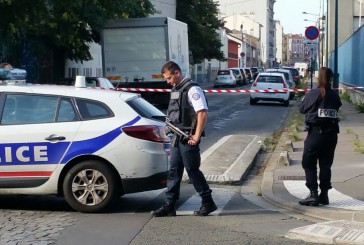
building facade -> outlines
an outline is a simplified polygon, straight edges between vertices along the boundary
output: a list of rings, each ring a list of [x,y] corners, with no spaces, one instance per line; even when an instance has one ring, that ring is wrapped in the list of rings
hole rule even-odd
[[[259,39],[260,39],[261,46],[260,50],[261,50],[260,54],[263,64],[268,67],[272,66],[275,59],[275,48],[274,33],[275,25],[273,17],[274,13],[273,10],[273,6],[276,0],[253,0],[243,1],[232,3],[228,0],[218,0],[220,9],[221,15],[228,18],[229,22],[226,23],[227,27],[233,29],[240,30],[240,25],[243,25],[243,30],[247,30],[247,34],[252,35]],[[252,34],[250,33],[251,27],[247,27],[249,22],[244,23],[239,16],[243,16],[251,19],[258,24],[259,28],[253,28]]]
[[[275,59],[276,65],[282,64],[283,62],[283,52],[284,48],[283,43],[283,27],[280,22],[281,21],[275,21],[275,51],[276,49],[275,55]]]
[[[306,39],[301,35],[303,34],[288,34],[287,37],[288,52],[287,56],[288,60],[287,61],[287,65],[292,66],[297,62],[301,62],[304,60],[305,54],[305,41]]]

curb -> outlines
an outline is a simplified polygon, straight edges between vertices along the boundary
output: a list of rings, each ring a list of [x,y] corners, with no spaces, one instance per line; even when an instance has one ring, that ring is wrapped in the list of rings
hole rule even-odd
[[[262,197],[269,202],[275,205],[288,210],[299,213],[316,218],[329,221],[338,220],[355,221],[360,222],[364,222],[364,211],[348,210],[344,210],[337,208],[331,208],[323,206],[314,207],[308,206],[303,206],[298,204],[298,202],[293,202],[285,200],[284,197],[279,196],[275,194],[273,190],[274,178],[274,171],[282,162],[281,157],[282,153],[285,143],[289,137],[289,132],[283,132],[277,145],[274,152],[273,152],[265,170],[262,181],[261,189],[262,193]],[[285,151],[287,154],[283,153],[283,155],[288,157],[282,161],[289,161],[288,154],[289,152]]]
[[[263,139],[261,137],[254,135],[242,135],[246,138],[250,137],[251,139],[249,143],[245,147],[239,154],[237,157],[224,172],[220,174],[216,174],[216,171],[210,171],[208,164],[203,164],[204,161],[224,144],[231,144],[230,139],[232,139],[233,135],[229,135],[222,138],[207,150],[201,154],[201,169],[208,183],[223,184],[235,184],[240,183],[241,180],[245,178],[253,164],[256,157],[261,148],[261,143]],[[189,180],[188,176],[185,171],[181,180],[188,182]],[[215,172],[215,174],[212,173]]]

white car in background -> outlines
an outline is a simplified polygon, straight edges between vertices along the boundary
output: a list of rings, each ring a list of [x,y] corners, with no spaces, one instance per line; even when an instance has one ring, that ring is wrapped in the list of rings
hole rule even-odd
[[[284,74],[285,78],[288,83],[289,87],[289,89],[295,89],[296,87],[296,82],[295,84],[294,79],[291,72],[289,70],[285,69],[281,69],[269,68],[271,69],[266,69],[266,72],[273,72],[280,73]],[[294,91],[290,91],[290,100],[291,100],[295,97],[295,93]]]
[[[280,90],[289,89],[289,86],[286,80],[284,75],[281,73],[276,73],[264,72],[258,74],[258,76],[251,86],[251,90]],[[276,92],[264,92],[259,91],[257,92],[250,92],[250,104],[253,105],[257,104],[257,102],[261,100],[264,101],[276,101],[283,102],[284,106],[289,106],[289,101],[290,93],[282,91]]]
[[[19,86],[0,84],[0,194],[25,194],[46,195],[53,194],[62,196],[73,209],[83,212],[100,212],[114,203],[124,194],[165,188],[167,179],[170,138],[166,135],[165,114],[136,94],[96,88],[86,88],[86,81],[80,85],[77,81],[75,86],[36,85],[31,84]]]
[[[237,83],[237,78],[234,74],[234,71],[231,69],[225,69],[223,70],[218,70],[218,72],[216,78],[214,82],[214,88],[216,88],[220,86],[228,86],[235,87]],[[236,71],[239,73],[240,73],[240,71]]]

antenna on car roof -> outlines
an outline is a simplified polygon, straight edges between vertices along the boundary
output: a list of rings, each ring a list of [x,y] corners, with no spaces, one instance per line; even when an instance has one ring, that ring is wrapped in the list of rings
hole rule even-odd
[[[76,76],[75,85],[75,87],[81,88],[85,88],[86,87],[86,83],[85,76]]]

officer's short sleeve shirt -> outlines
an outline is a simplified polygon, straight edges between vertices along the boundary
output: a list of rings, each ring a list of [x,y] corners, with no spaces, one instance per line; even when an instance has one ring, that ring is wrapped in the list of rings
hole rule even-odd
[[[189,102],[192,106],[194,108],[195,112],[205,109],[207,110],[208,108],[205,96],[202,89],[198,86],[193,86],[189,89],[188,94],[188,98]]]

